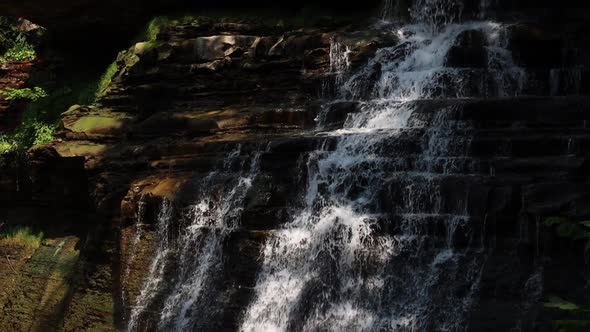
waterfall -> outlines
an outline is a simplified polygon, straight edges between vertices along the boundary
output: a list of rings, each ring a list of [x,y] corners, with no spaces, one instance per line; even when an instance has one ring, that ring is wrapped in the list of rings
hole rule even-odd
[[[128,280],[130,275],[131,265],[135,258],[137,253],[137,247],[143,235],[143,227],[145,227],[144,221],[145,217],[146,200],[145,196],[142,195],[139,199],[136,213],[134,218],[135,222],[132,229],[132,235],[128,250],[128,254],[125,265],[122,275],[122,280]],[[129,297],[127,291],[123,291],[121,295],[124,303],[126,303],[129,301]]]
[[[398,11],[398,6],[399,4],[397,0],[384,0],[382,4],[381,10],[380,13],[380,18],[385,21],[390,19],[394,17],[394,16]]]
[[[333,80],[323,80],[322,84],[321,95],[322,98],[327,98],[332,97],[334,88],[340,86],[344,81],[344,77],[351,65],[350,60],[350,48],[337,40],[336,36],[332,36],[330,39],[329,58],[329,76],[333,77]]]
[[[163,284],[169,256],[174,251],[174,244],[171,240],[171,221],[173,214],[173,210],[171,202],[164,200],[161,205],[157,220],[156,231],[157,240],[155,256],[150,266],[149,273],[134,306],[131,311],[129,322],[127,328],[128,332],[137,330],[140,324],[140,318],[145,312],[154,300],[160,289],[164,287]]]
[[[507,49],[507,43],[505,33],[507,27],[494,22],[471,22],[463,24],[449,24],[439,33],[432,31],[424,25],[412,25],[403,27],[397,31],[400,41],[399,46],[379,50],[374,58],[368,65],[345,84],[341,92],[347,99],[360,99],[368,90],[370,99],[405,101],[436,98],[487,97],[499,96],[504,97],[513,96],[521,94],[526,80],[526,72],[514,63],[511,53]],[[476,68],[448,66],[450,52],[456,47],[460,38],[469,38],[469,33],[483,39],[479,42],[484,52]],[[380,76],[375,84],[368,77],[373,77],[377,67]]]
[[[485,257],[479,236],[475,234],[467,209],[469,195],[457,200],[454,211],[443,210],[445,197],[441,196],[440,179],[461,167],[452,156],[466,157],[470,139],[457,140],[453,134],[456,129],[448,118],[455,112],[453,107],[440,110],[428,124],[413,118],[415,101],[429,99],[515,96],[522,93],[526,78],[524,70],[515,65],[507,48],[505,26],[491,22],[458,23],[463,7],[460,1],[418,0],[412,10],[412,17],[416,23],[399,29],[400,45],[379,50],[367,66],[341,86],[340,96],[349,100],[363,100],[361,111],[348,116],[343,129],[323,134],[339,138],[336,150],[320,149],[309,156],[307,164],[307,186],[303,208],[293,213],[290,221],[271,236],[262,253],[263,261],[256,287],[256,297],[245,313],[241,329],[245,332],[265,331],[454,331],[465,329],[467,316],[477,290]],[[396,156],[404,152],[395,149],[395,142],[412,130],[425,130],[422,150],[409,172],[407,163]],[[450,57],[456,46],[468,39],[475,41],[482,50],[480,63],[450,66]],[[444,241],[440,242],[432,233],[433,223],[444,228]],[[472,244],[466,248],[457,246],[455,238],[461,233]],[[383,202],[383,192],[387,191],[387,184],[391,184],[394,201]]]
[[[350,53],[350,49],[347,46],[340,43],[333,38],[331,39],[329,56],[330,60],[330,72],[337,75],[336,81],[336,85],[341,85],[343,78],[343,74],[347,71],[350,66],[350,61],[349,57]]]
[[[301,201],[290,205],[288,222],[271,231],[263,246],[253,298],[241,316],[240,330],[246,332],[273,331],[456,331],[465,329],[486,257],[483,236],[469,212],[469,194],[460,190],[450,199],[443,194],[443,180],[450,175],[472,172],[469,157],[471,139],[457,136],[456,131],[470,131],[469,124],[456,120],[457,109],[451,105],[438,109],[428,118],[417,116],[418,104],[440,99],[506,97],[524,94],[527,73],[516,65],[508,48],[506,25],[486,21],[461,23],[463,4],[458,0],[417,0],[410,12],[413,23],[395,30],[400,40],[398,46],[379,49],[367,65],[354,73],[349,73],[349,50],[333,39],[330,48],[330,74],[336,76],[337,99],[359,103],[359,111],[348,115],[342,128],[318,134],[327,143],[306,156],[302,163],[306,186]],[[238,226],[246,194],[258,172],[257,155],[245,162],[238,149],[228,155],[221,170],[212,172],[199,183],[197,203],[180,212],[180,235],[172,242],[168,234],[171,221],[170,206],[164,203],[158,221],[157,253],[150,267],[148,277],[132,311],[128,330],[196,331],[211,317],[218,290],[224,257],[223,243]],[[159,308],[156,326],[145,327],[141,316],[152,307]],[[318,117],[318,128],[331,128],[325,123],[331,104],[327,103]],[[173,278],[164,282],[166,270],[175,270]],[[389,0],[383,7],[389,12],[394,5]],[[414,142],[414,151],[402,143]]]
[[[223,256],[223,241],[238,225],[242,209],[242,202],[258,170],[257,164],[258,156],[254,156],[249,167],[245,167],[240,157],[240,147],[228,155],[224,163],[223,170],[227,172],[231,170],[235,162],[242,163],[238,168],[248,172],[226,182],[219,184],[219,176],[225,175],[214,170],[203,182],[200,201],[189,209],[187,216],[190,222],[183,231],[178,242],[178,259],[180,263],[178,277],[175,281],[169,296],[165,300],[163,310],[160,317],[159,329],[181,331],[195,329],[198,324],[199,317],[206,320],[210,301],[215,293],[215,280],[222,268]],[[199,315],[190,315],[191,311]]]
[[[242,202],[258,171],[258,154],[250,158],[243,158],[240,146],[226,156],[221,168],[212,172],[200,182],[197,203],[179,212],[180,232],[177,239],[171,240],[171,233],[173,210],[170,202],[164,201],[158,216],[156,250],[146,280],[132,310],[127,330],[132,331],[142,330],[181,331],[198,329],[199,324],[208,319],[208,307],[216,292],[216,279],[222,268],[223,258],[223,243],[227,236],[239,226],[239,221],[243,207]],[[154,304],[161,311],[156,327],[141,321],[142,317]],[[165,280],[168,270],[175,270],[173,278]]]
[[[422,24],[422,26],[427,28],[432,31],[436,31],[439,29],[457,21],[460,19],[464,8],[463,0],[415,0],[414,4],[410,10],[410,15],[413,20]]]

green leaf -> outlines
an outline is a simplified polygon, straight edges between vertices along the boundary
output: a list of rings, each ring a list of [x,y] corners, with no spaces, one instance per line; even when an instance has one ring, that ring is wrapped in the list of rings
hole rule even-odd
[[[557,331],[562,332],[586,332],[590,331],[590,320],[560,320],[552,322]]]
[[[548,301],[550,302],[544,302],[544,306],[548,308],[556,308],[561,310],[570,311],[576,311],[580,309],[581,308],[577,305],[571,302],[569,302],[561,298],[557,297],[549,297]]]
[[[562,217],[548,217],[544,219],[544,224],[547,226],[551,226],[564,223],[567,222],[567,219]]]
[[[587,239],[589,236],[588,232],[578,225],[571,223],[560,224],[557,229],[557,233],[559,237],[575,240]]]
[[[12,100],[27,100],[36,101],[49,95],[41,88],[39,87],[34,87],[33,89],[29,88],[18,89],[12,88],[7,88],[3,90],[0,90],[0,95],[2,95],[4,99],[9,101]]]
[[[581,225],[586,227],[590,228],[590,220],[586,220],[588,221],[584,221],[580,222]]]

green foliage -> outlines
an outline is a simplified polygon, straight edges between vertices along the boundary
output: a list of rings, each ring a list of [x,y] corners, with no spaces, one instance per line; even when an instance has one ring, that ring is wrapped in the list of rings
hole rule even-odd
[[[0,49],[2,49],[4,53],[0,57],[0,63],[4,63],[18,61],[29,61],[36,58],[36,51],[23,32],[18,30],[18,22],[14,19],[0,16]]]
[[[548,308],[554,308],[567,311],[575,311],[580,310],[579,306],[571,302],[569,302],[559,297],[551,296],[553,297],[549,297],[548,302],[544,302],[544,306]]]
[[[56,128],[54,125],[44,123],[35,119],[25,119],[21,125],[13,133],[1,135],[0,138],[0,153],[5,153],[11,151],[25,151],[31,147],[36,145],[45,144],[51,142]]]
[[[7,63],[7,62],[24,61],[30,61],[36,58],[37,54],[33,46],[29,43],[24,35],[20,34],[13,42],[11,47],[0,57],[0,62]]]
[[[0,233],[0,245],[15,245],[29,247],[35,249],[39,247],[43,238],[44,234],[41,232],[35,232],[29,227],[13,227],[4,232]]]
[[[559,310],[568,313],[572,317],[587,317],[587,313],[590,312],[590,306],[580,306],[574,303],[555,296],[550,296],[548,301],[544,303],[544,307]],[[552,321],[556,331],[563,332],[569,332],[590,331],[590,320],[568,319],[570,320],[562,320]]]
[[[8,136],[4,135],[0,135],[0,154],[2,154],[10,151],[14,149],[13,142]]]
[[[94,102],[108,91],[109,87],[115,78],[122,76],[125,72],[139,61],[139,57],[132,52],[128,51],[124,51],[119,53],[116,60],[107,67],[106,72],[102,75],[97,84],[95,91],[94,100],[91,101]]]
[[[42,88],[38,87],[33,88],[26,88],[20,89],[8,88],[0,91],[0,95],[2,95],[4,99],[9,101],[12,100],[25,100],[36,101],[40,99],[49,96]]]
[[[546,219],[545,217],[544,223],[545,225],[549,226],[558,225],[567,222],[567,219],[562,217],[547,217]]]
[[[102,76],[98,82],[94,95],[96,99],[102,95],[106,92],[113,78],[117,71],[117,65],[116,61],[115,61],[108,66],[105,73]]]
[[[163,28],[174,22],[170,17],[164,16],[159,16],[152,19],[148,24],[145,30],[139,38],[143,41],[154,41],[157,39],[157,35],[160,33]]]
[[[549,227],[555,227],[556,232],[559,237],[576,241],[579,240],[590,240],[590,221],[585,221],[577,222],[571,221],[566,218],[560,217],[549,217],[544,219],[544,224]]]
[[[553,322],[554,327],[557,332],[586,332],[590,331],[590,320],[558,320]]]
[[[0,153],[5,153],[9,151],[24,151],[34,145],[43,144],[47,143],[53,140],[53,134],[55,130],[55,126],[44,122],[40,119],[41,115],[33,111],[29,106],[23,115],[23,119],[21,124],[14,132],[2,135],[0,135]],[[17,89],[8,88],[4,90],[0,90],[0,94],[7,100],[27,100],[36,102],[48,96],[48,94],[40,87]]]

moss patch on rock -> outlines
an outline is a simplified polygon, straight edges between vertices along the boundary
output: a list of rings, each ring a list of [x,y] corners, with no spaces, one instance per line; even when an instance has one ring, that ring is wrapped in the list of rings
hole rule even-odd
[[[16,252],[18,256],[14,257],[17,266],[8,267],[13,271],[13,277],[5,280],[5,293],[0,304],[0,331],[58,331],[68,295],[71,289],[71,283],[79,257],[79,252],[76,248],[79,238],[71,236],[61,238],[45,239],[38,249],[20,250]]]
[[[112,271],[110,265],[106,264],[101,264],[93,267],[93,272],[81,282],[73,296],[71,302],[65,315],[63,324],[61,331],[68,332],[89,331],[116,331],[114,320],[114,303],[112,295]]]

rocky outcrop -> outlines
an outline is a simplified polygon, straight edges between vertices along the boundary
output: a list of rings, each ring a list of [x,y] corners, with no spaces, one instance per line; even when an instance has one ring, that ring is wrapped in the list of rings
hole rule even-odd
[[[34,63],[30,62],[19,62],[17,63],[12,63],[2,64],[0,67],[0,91],[3,91],[7,89],[18,89],[24,86],[26,81],[29,77],[29,72]],[[6,100],[6,97],[0,94],[0,133],[6,133],[16,128],[20,122],[22,113],[28,102],[21,100]]]
[[[71,331],[94,328],[108,330],[126,322],[144,283],[155,248],[155,218],[162,200],[173,201],[180,207],[194,200],[194,183],[220,164],[228,152],[239,145],[247,146],[242,153],[260,148],[272,140],[287,141],[311,131],[314,127],[323,85],[335,81],[340,72],[330,66],[330,47],[339,42],[350,49],[350,66],[359,66],[380,47],[396,44],[395,36],[375,30],[358,31],[351,28],[295,30],[242,22],[220,22],[201,18],[197,21],[164,29],[155,41],[138,43],[118,56],[112,83],[96,105],[72,107],[63,114],[57,142],[30,150],[30,162],[24,166],[18,156],[4,158],[2,180],[3,206],[7,207],[0,217],[12,224],[35,224],[36,217],[43,224],[54,223],[58,234],[67,234],[74,230],[85,244],[79,261],[67,275],[75,280],[68,288],[68,296],[60,299],[59,330]],[[255,276],[255,257],[249,256],[249,265],[241,266],[245,261],[239,257],[245,252],[255,255],[264,238],[263,231],[246,231],[235,234],[230,250],[234,255],[228,275],[235,283],[253,283]],[[287,188],[272,187],[283,193],[271,201],[278,205],[272,212],[264,211],[265,203],[255,195],[251,197],[250,224],[268,228],[260,218],[272,219],[285,203]],[[233,326],[247,299],[247,290],[226,289],[227,297],[236,301],[234,307],[220,310],[225,326]],[[283,180],[289,182],[279,165],[271,160],[265,161]],[[115,243],[102,230],[112,224],[118,235]],[[298,152],[285,151],[286,163],[290,166]],[[145,206],[143,225],[137,226],[141,206]],[[323,90],[327,95],[332,88],[330,83]],[[139,243],[134,240],[140,227]]]
[[[207,320],[198,322],[197,330],[236,330],[245,307],[251,300],[259,266],[260,250],[269,233],[287,221],[289,210],[301,202],[307,157],[320,146],[332,149],[335,139],[316,134],[316,116],[323,114],[327,128],[341,128],[347,116],[361,110],[365,101],[327,102],[347,71],[360,67],[380,48],[397,44],[396,36],[384,31],[349,27],[293,30],[243,22],[202,19],[165,27],[154,41],[138,43],[119,54],[111,84],[95,105],[75,105],[63,114],[57,141],[31,150],[31,173],[24,174],[16,159],[0,175],[2,216],[11,223],[51,222],[83,235],[66,243],[85,242],[77,267],[67,270],[83,274],[57,303],[65,309],[57,330],[74,331],[87,329],[114,330],[127,324],[145,285],[161,233],[158,224],[164,204],[172,205],[170,242],[179,238],[183,212],[201,198],[198,189],[212,171],[224,168],[228,178],[248,169],[247,164],[256,158],[260,169],[243,199],[243,211],[238,224],[223,242],[224,257],[214,289],[217,295],[208,303]],[[550,54],[534,58],[523,45],[540,45],[553,52],[554,43],[536,34],[531,26],[515,27],[518,42],[511,46],[520,64],[539,73],[530,89],[546,97],[494,99],[453,99],[414,101],[413,125],[381,149],[382,157],[395,159],[376,204],[388,217],[379,228],[390,235],[400,231],[398,222],[409,204],[402,193],[410,181],[430,181],[433,196],[440,197],[443,213],[467,215],[479,238],[458,230],[453,240],[459,247],[485,251],[480,295],[470,320],[471,331],[506,330],[519,325],[523,330],[546,329],[561,313],[542,307],[542,296],[567,293],[568,299],[590,303],[586,294],[583,249],[572,255],[567,246],[581,246],[558,238],[553,229],[542,222],[548,216],[562,216],[578,219],[588,217],[588,159],[590,100],[586,97],[549,96],[550,92],[571,89],[563,85],[551,88],[550,72],[564,63]],[[449,66],[471,70],[486,66],[481,50],[487,46],[475,32],[467,32],[447,56]],[[455,138],[447,156],[433,156],[431,179],[407,176],[424,170],[420,159],[432,140],[443,140],[447,134]],[[440,219],[427,213],[418,215],[428,241],[437,244],[448,239]],[[162,288],[140,316],[139,327],[150,329],[156,326],[166,288]],[[223,177],[214,181],[210,194],[219,201],[229,180]],[[29,254],[10,254],[16,270],[36,261],[26,261]],[[584,56],[577,56],[566,65],[585,73]],[[173,264],[161,273],[171,281],[179,267]],[[553,94],[588,93],[584,77],[573,92]],[[15,312],[19,307],[0,299],[6,312]],[[236,165],[224,165],[225,158],[233,151]],[[55,250],[53,240],[45,244],[47,250]],[[439,132],[428,130],[436,120]],[[378,67],[370,79],[378,79]],[[57,234],[73,232],[58,228]],[[540,269],[546,278],[539,281]]]

